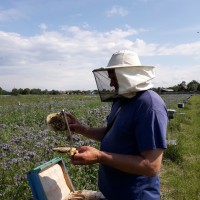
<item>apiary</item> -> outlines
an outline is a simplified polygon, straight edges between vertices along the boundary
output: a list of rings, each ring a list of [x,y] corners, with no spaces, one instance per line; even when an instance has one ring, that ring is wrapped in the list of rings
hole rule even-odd
[[[34,200],[78,200],[76,199],[83,200],[101,200],[105,199],[103,195],[99,192],[96,191],[86,190],[75,191],[74,187],[62,158],[57,157],[33,169],[27,173],[27,176]]]

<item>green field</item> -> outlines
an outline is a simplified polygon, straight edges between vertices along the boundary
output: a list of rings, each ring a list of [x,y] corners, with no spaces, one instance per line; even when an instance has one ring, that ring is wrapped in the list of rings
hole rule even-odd
[[[81,122],[90,126],[100,127],[106,124],[106,117],[110,110],[110,103],[101,103],[98,96],[61,95],[49,96],[26,95],[24,96],[0,96],[0,144],[1,150],[0,173],[0,199],[7,200],[13,199],[26,200],[32,196],[26,175],[27,172],[37,166],[56,157],[62,157],[65,163],[76,190],[85,189],[98,190],[97,185],[97,173],[98,165],[88,166],[75,166],[71,165],[69,156],[52,151],[53,147],[69,145],[66,136],[66,132],[56,133],[47,129],[46,120],[47,115],[54,112],[59,112],[64,109],[75,115]],[[168,199],[172,200],[177,199],[184,200],[182,199],[191,200],[200,199],[200,158],[200,120],[200,95],[194,95],[188,98],[188,95],[180,95],[170,96],[164,95],[163,97],[169,109],[176,109],[175,118],[170,120],[168,128],[167,139],[171,139],[176,140],[177,145],[169,145],[164,155],[164,160],[161,172],[161,183],[162,199]],[[97,143],[79,136],[80,135],[74,135],[75,146],[88,145],[98,147]],[[185,102],[184,108],[177,108],[177,102]]]
[[[163,166],[161,173],[161,183],[163,198],[161,199],[174,200],[200,200],[200,158],[200,99],[200,95],[193,95],[186,104],[184,108],[177,108],[176,111],[175,118],[169,122],[168,131],[168,138],[177,140],[177,146],[169,146],[165,154]]]

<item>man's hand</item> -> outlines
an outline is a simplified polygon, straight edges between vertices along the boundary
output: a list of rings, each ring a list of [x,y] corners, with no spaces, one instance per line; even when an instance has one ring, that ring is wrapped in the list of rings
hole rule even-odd
[[[67,117],[71,119],[70,120],[69,127],[72,132],[74,132],[78,133],[83,134],[87,131],[87,127],[81,124],[74,116],[69,113],[66,113]]]
[[[100,159],[100,151],[95,148],[88,146],[82,146],[82,148],[81,146],[79,150],[78,148],[78,153],[75,154],[72,158],[72,163],[76,165],[89,165],[99,163]]]
[[[104,136],[106,133],[106,127],[96,128],[89,127],[82,124],[72,115],[70,113],[66,113],[68,118],[70,118],[69,127],[72,132],[75,132],[80,134],[84,136],[97,141],[101,141]]]

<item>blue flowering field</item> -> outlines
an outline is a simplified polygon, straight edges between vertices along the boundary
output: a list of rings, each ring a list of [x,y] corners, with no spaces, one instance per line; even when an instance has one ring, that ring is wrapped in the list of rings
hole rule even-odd
[[[64,95],[48,96],[25,95],[23,96],[0,96],[0,154],[1,158],[0,165],[0,199],[7,200],[14,199],[27,200],[32,196],[29,185],[27,180],[26,173],[37,166],[56,157],[62,157],[65,163],[73,183],[76,189],[90,189],[97,190],[97,166],[72,166],[70,163],[70,157],[66,154],[61,154],[52,150],[53,147],[62,146],[69,146],[65,132],[56,133],[56,132],[48,130],[46,123],[46,118],[48,114],[61,111],[64,109],[75,115],[81,122],[90,126],[101,126],[106,124],[106,117],[110,109],[110,105],[106,103],[101,103],[98,96],[68,96]],[[74,133],[73,138],[76,146],[86,145],[97,146],[99,145],[92,141],[82,138]]]
[[[30,95],[24,95],[12,96],[0,95],[0,154],[1,158],[0,163],[0,199],[7,200],[15,199],[18,200],[28,200],[32,196],[26,175],[27,172],[36,167],[56,157],[62,157],[65,163],[74,186],[76,190],[85,189],[98,190],[97,185],[97,175],[98,167],[97,165],[87,166],[73,166],[70,162],[70,157],[66,154],[62,154],[52,151],[53,147],[64,146],[69,146],[69,142],[67,139],[65,132],[55,132],[47,129],[46,118],[48,114],[62,111],[64,109],[77,117],[79,121],[89,126],[100,127],[106,125],[106,118],[110,110],[111,104],[109,103],[101,103],[99,97],[95,95],[90,95],[86,96],[82,95]],[[164,95],[163,98],[169,108],[176,108],[178,102],[186,102],[191,96],[187,94],[185,95]],[[73,139],[76,147],[84,145],[90,145],[98,148],[98,144],[79,135],[74,134]],[[175,126],[177,127],[177,121],[173,121],[176,122]],[[170,153],[168,156],[175,155]]]

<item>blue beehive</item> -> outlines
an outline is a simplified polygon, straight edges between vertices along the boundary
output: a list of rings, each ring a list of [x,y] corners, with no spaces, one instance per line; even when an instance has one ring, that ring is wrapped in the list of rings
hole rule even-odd
[[[71,181],[64,163],[62,159],[58,157],[53,159],[49,161],[44,164],[37,167],[27,173],[27,177],[29,182],[34,199],[35,200],[59,200],[57,199],[63,200],[72,192],[74,192],[74,188]]]
[[[184,108],[184,103],[178,103],[178,108]]]

